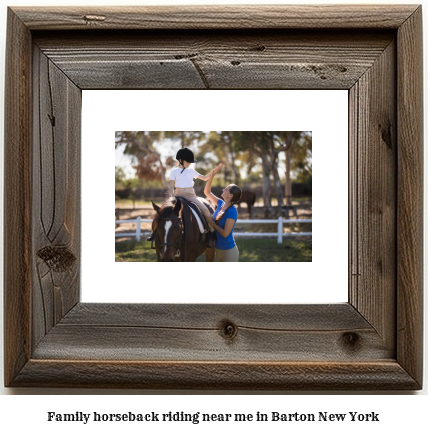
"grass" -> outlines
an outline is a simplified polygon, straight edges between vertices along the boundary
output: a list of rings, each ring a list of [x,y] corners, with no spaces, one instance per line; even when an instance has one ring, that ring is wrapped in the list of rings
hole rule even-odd
[[[312,240],[308,237],[298,237],[300,238],[287,239],[283,240],[282,245],[278,244],[276,239],[238,239],[236,241],[240,255],[239,262],[308,262],[312,261]]]
[[[310,237],[300,237],[296,238],[284,239],[282,245],[279,245],[275,239],[237,239],[236,241],[240,254],[239,262],[308,262],[312,261],[312,241]],[[151,250],[151,243],[146,241],[125,240],[121,241],[116,241],[115,262],[157,262],[155,249]],[[198,258],[197,262],[205,262],[205,254]]]
[[[135,240],[125,240],[121,241],[115,241],[115,262],[153,262],[157,261],[156,252],[154,249],[151,249],[151,243],[147,241],[142,241],[138,242]]]

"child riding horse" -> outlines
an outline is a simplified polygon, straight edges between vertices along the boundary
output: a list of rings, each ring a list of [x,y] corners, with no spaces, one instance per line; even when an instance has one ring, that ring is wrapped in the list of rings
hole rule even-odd
[[[170,192],[172,196],[178,196],[183,197],[196,204],[206,219],[210,220],[211,214],[208,209],[203,203],[199,197],[197,197],[194,191],[194,179],[200,179],[205,181],[209,180],[215,169],[205,176],[200,174],[189,166],[196,161],[193,152],[187,148],[182,148],[176,153],[176,158],[179,162],[179,166],[170,173]],[[209,225],[210,234],[215,241],[215,232],[213,226]],[[154,233],[153,232],[147,240],[151,242],[154,238]],[[218,169],[221,165],[220,163],[216,169]]]

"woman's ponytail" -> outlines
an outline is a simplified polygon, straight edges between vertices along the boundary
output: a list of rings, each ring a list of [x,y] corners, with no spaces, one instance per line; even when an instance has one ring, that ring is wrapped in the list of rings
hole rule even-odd
[[[222,212],[218,214],[215,220],[214,220],[217,225],[222,219],[230,208],[234,205],[240,200],[242,195],[242,191],[241,188],[236,185],[232,184],[230,190],[231,195],[232,193],[232,200],[230,206]]]

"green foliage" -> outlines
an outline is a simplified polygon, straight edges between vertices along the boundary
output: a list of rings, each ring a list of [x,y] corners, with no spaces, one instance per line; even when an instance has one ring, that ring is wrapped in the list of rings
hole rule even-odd
[[[156,254],[155,250],[151,250],[151,243],[146,241],[138,242],[134,240],[127,240],[125,241],[115,242],[115,262],[157,262]]]
[[[116,166],[115,167],[115,184],[116,188],[123,186],[123,182],[126,178],[126,176],[125,172],[122,167]]]
[[[163,131],[163,138],[170,139],[178,144],[180,148],[176,149],[187,147],[191,149],[197,147],[200,143],[206,139],[206,132],[200,131]]]
[[[275,239],[240,239],[236,241],[240,255],[239,262],[312,262],[312,240],[310,239],[294,238],[292,239],[285,239],[280,246]]]
[[[154,182],[168,190],[167,171],[176,165],[175,154],[182,147],[189,147],[195,154],[197,161],[196,169],[204,175],[220,162],[224,164],[214,180],[213,185],[226,185],[230,183],[243,184],[255,183],[263,187],[263,199],[265,206],[271,206],[270,196],[276,197],[278,203],[282,204],[284,192],[281,183],[285,177],[288,187],[293,173],[292,180],[311,188],[312,164],[312,133],[304,131],[117,131],[115,147],[124,147],[124,153],[133,157],[138,178],[147,182],[138,184],[139,188],[155,187]],[[136,182],[131,186],[126,183],[122,173],[116,169],[116,187],[137,188]],[[285,173],[281,165],[284,161],[285,153],[290,157],[290,171]]]
[[[312,240],[308,237],[284,239],[282,245],[279,245],[275,239],[237,239],[236,241],[240,255],[239,262],[308,262],[312,261]],[[115,262],[157,262],[156,251],[151,249],[151,243],[146,241],[137,242],[129,240],[123,241],[116,241]],[[198,258],[197,262],[205,262],[205,254]]]
[[[304,132],[298,140],[296,140],[291,150],[291,169],[294,174],[294,181],[304,184],[312,184],[312,132]]]
[[[167,184],[165,174],[169,163],[170,165],[172,160],[162,161],[161,155],[156,148],[156,143],[161,141],[163,137],[163,132],[157,131],[115,131],[115,148],[124,147],[123,151],[125,155],[129,155],[133,157],[135,164],[133,167],[136,170],[138,178],[142,179],[162,181],[165,188],[167,188]]]

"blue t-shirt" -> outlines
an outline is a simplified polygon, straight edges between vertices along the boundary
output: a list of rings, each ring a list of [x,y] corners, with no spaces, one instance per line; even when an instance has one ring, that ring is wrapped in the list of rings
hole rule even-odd
[[[235,246],[235,241],[233,235],[233,230],[235,225],[238,218],[238,213],[236,208],[232,205],[226,212],[223,218],[217,223],[223,230],[227,219],[231,219],[236,220],[231,231],[227,237],[224,237],[216,230],[217,240],[215,243],[215,248],[222,250],[229,250]],[[220,198],[217,203],[217,208],[214,213],[212,218],[215,220],[220,211],[220,209],[224,203]]]

